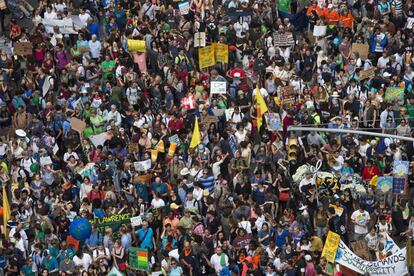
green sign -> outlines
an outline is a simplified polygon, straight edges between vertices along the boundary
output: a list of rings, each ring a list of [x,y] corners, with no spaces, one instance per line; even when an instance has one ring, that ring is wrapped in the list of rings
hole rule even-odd
[[[404,88],[396,87],[389,87],[386,89],[385,96],[385,100],[388,101],[395,101],[393,100],[399,101],[404,100]]]
[[[105,232],[105,228],[108,227],[112,229],[114,238],[117,239],[121,236],[120,235],[118,231],[122,224],[129,224],[131,223],[130,219],[132,216],[132,214],[127,213],[125,214],[116,214],[106,217],[98,219],[93,219],[92,223],[96,224],[98,232],[103,233]]]
[[[130,268],[134,270],[138,270],[149,271],[149,261],[148,250],[135,247],[131,247],[130,249],[129,247],[129,264]]]

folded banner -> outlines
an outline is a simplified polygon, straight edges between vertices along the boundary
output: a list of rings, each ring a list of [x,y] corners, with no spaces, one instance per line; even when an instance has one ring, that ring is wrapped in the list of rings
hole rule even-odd
[[[71,18],[67,18],[67,19],[58,20],[50,19],[43,19],[42,22],[45,27],[46,31],[49,33],[54,33],[54,28],[58,26],[60,33],[65,34],[75,34],[79,33],[74,29],[74,24]]]
[[[339,244],[336,256],[336,263],[340,264],[352,270],[361,274],[377,275],[381,275],[398,276],[406,275],[408,272],[406,264],[406,248],[398,250],[392,255],[380,261],[367,261],[359,257],[349,249],[342,240]]]

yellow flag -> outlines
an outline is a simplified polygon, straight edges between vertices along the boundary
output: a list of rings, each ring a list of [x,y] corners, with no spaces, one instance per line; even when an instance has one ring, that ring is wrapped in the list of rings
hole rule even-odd
[[[189,148],[194,148],[201,143],[200,133],[199,128],[198,119],[196,116],[195,121],[194,130],[192,136]]]
[[[3,185],[2,189],[2,193],[3,211],[3,232],[5,235],[5,237],[8,237],[8,234],[7,223],[10,218],[10,212],[11,214],[10,207],[6,191],[5,186]]]
[[[157,150],[162,153],[163,153],[165,152],[164,141],[161,139],[157,145]]]
[[[267,106],[262,96],[259,88],[257,86],[256,89],[256,95],[255,93],[256,100],[257,118],[257,127],[259,131],[263,123],[263,114],[267,112],[268,110]]]

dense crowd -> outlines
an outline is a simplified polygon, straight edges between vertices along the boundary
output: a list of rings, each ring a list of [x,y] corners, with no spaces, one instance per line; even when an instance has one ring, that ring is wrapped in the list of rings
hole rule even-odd
[[[18,19],[8,20],[6,1],[0,0],[0,16],[4,41],[0,54],[0,181],[3,189],[2,228],[0,242],[0,275],[108,275],[109,271],[131,275],[289,275],[348,275],[344,267],[334,264],[321,255],[328,231],[337,233],[348,247],[355,241],[365,240],[372,261],[379,259],[388,236],[401,246],[412,237],[414,228],[414,180],[412,163],[414,152],[414,89],[414,4],[409,0],[351,0],[347,1],[247,0],[135,1],[117,0],[42,0],[34,7],[24,0],[16,2],[33,23],[33,28],[24,28]],[[90,237],[73,245],[69,232],[70,224],[79,217],[87,218],[93,225]],[[148,271],[132,270],[128,252],[133,247],[149,250]],[[225,59],[205,67],[205,49],[225,45]],[[99,224],[117,213],[140,218],[139,223],[124,222],[116,228]],[[70,18],[74,26],[58,25]],[[218,91],[212,84],[224,84],[224,90]],[[328,131],[295,128],[291,127],[323,128]],[[5,196],[9,201],[10,213],[6,212]],[[26,53],[20,45],[30,45]]]

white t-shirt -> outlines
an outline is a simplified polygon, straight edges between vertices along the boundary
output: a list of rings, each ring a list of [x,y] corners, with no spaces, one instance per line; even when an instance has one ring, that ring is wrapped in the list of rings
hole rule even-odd
[[[73,259],[73,260],[76,266],[82,265],[83,266],[83,270],[87,271],[89,266],[91,265],[92,261],[92,259],[90,255],[85,253],[84,252],[81,260],[78,256],[75,256]]]
[[[152,198],[151,205],[152,207],[156,208],[160,208],[165,206],[165,201],[164,203],[163,199],[159,198],[159,199],[154,198],[153,200]]]
[[[88,19],[92,17],[87,13],[83,13],[85,14],[79,14],[79,18],[82,24],[82,25],[86,26],[87,24]]]
[[[214,268],[218,276],[223,267],[221,264],[221,255],[219,256],[216,254],[215,254],[211,256],[210,261]],[[229,263],[228,260],[228,256],[226,254],[222,253],[224,256],[226,265],[227,267]]]
[[[360,210],[355,210],[357,211],[354,211],[351,217],[352,221],[353,221],[357,222],[355,223],[354,232],[357,234],[367,234],[368,232],[368,226],[367,226],[370,219],[370,216],[368,212],[364,210],[362,213]]]

